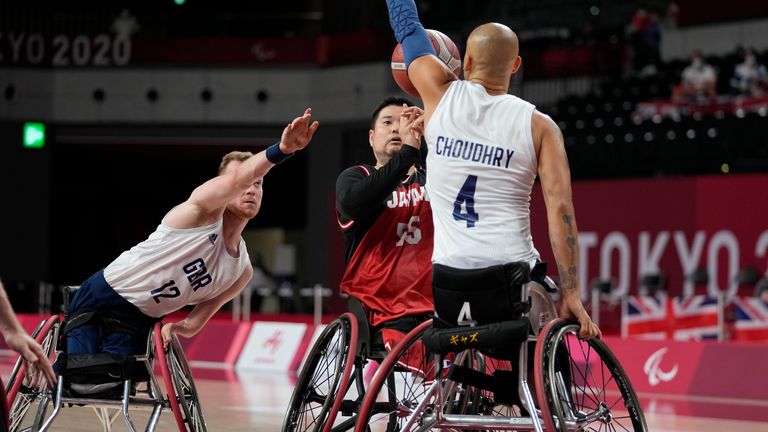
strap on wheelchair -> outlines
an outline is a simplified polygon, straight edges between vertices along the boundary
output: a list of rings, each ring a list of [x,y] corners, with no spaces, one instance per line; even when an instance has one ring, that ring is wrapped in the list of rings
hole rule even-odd
[[[106,353],[76,354],[68,354],[63,352],[58,355],[56,362],[56,369],[60,375],[67,377],[69,382],[83,384],[98,384],[112,382],[119,382],[129,379],[136,381],[148,379],[149,375],[143,362],[137,361],[135,356]]]
[[[77,313],[71,317],[67,317],[66,322],[63,329],[62,336],[66,336],[70,331],[87,324],[96,324],[100,326],[104,335],[108,335],[114,333],[125,333],[133,337],[144,337],[144,335],[134,326],[125,322],[118,317],[110,316],[106,316],[96,311],[85,310]]]
[[[442,328],[434,326],[426,330],[423,336],[423,343],[432,353],[445,354],[462,351],[468,349],[475,349],[497,358],[513,357],[518,351],[520,344],[527,339],[529,331],[529,321],[521,319],[494,323],[471,327],[453,327]],[[437,326],[445,325],[444,321],[435,318],[433,322],[443,322]]]

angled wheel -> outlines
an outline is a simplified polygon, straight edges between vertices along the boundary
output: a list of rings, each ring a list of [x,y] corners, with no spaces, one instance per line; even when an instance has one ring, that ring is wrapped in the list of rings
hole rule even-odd
[[[432,319],[423,322],[403,337],[387,355],[382,363],[368,388],[360,410],[355,429],[356,431],[381,430],[385,424],[387,432],[404,431],[420,426],[424,426],[422,416],[430,411],[433,406],[434,391],[433,386],[436,371],[434,357],[427,352],[421,339],[425,330],[431,326]]]
[[[566,432],[575,430],[588,431],[620,430],[625,431],[644,431],[648,430],[638,399],[626,374],[614,355],[602,340],[583,340],[578,338],[578,325],[557,318],[546,325],[539,335],[535,356],[535,377],[537,394],[544,425],[548,431]]]
[[[282,427],[282,431],[310,431],[314,432],[330,430],[348,387],[351,374],[354,367],[355,348],[357,344],[357,320],[353,314],[345,313],[327,325],[312,347],[296,383]]]
[[[26,367],[21,356],[17,361],[7,383],[6,390],[6,402],[9,409],[9,431],[16,431],[28,429],[35,419],[27,415],[30,408],[35,401],[40,402],[43,395],[48,392],[45,380],[41,373],[36,373],[30,383],[26,375]],[[55,359],[55,352],[61,324],[58,315],[53,315],[40,323],[31,336],[38,342],[49,359],[53,363]]]
[[[189,365],[177,337],[173,335],[172,341],[169,345],[167,350],[164,351],[161,330],[162,323],[156,323],[154,328],[155,358],[159,363],[171,407],[180,432],[206,432],[208,429]]]

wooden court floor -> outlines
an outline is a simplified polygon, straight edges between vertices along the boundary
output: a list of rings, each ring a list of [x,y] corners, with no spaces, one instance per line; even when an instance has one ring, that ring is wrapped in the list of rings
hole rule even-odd
[[[293,388],[291,378],[284,374],[266,373],[229,373],[230,380],[197,378],[196,383],[210,431],[225,431],[229,432],[254,431],[274,432],[280,430],[285,410]],[[768,432],[768,400],[711,399],[703,398],[666,397],[659,395],[641,395],[640,395],[650,430],[656,432],[723,432],[728,431],[751,432]],[[51,431],[97,432],[102,430],[91,408],[84,407],[63,408]],[[177,431],[171,412],[163,412],[157,431]],[[149,412],[136,411],[131,414],[138,429],[144,430]],[[112,431],[129,431],[122,419],[118,418],[115,422]],[[9,374],[4,370],[3,379]]]

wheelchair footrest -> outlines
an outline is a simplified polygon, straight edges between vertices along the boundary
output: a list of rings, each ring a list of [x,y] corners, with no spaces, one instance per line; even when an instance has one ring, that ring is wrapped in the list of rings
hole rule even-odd
[[[529,324],[527,320],[513,320],[471,327],[430,328],[425,331],[422,339],[426,347],[433,353],[444,354],[463,351],[469,349],[476,349],[498,358],[504,358],[495,356],[494,352],[506,354],[512,351],[516,352],[520,343],[528,338]]]

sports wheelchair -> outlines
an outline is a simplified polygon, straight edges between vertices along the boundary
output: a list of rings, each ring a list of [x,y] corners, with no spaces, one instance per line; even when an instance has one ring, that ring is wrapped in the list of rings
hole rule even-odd
[[[518,320],[473,327],[435,326],[424,323],[399,342],[387,355],[367,389],[357,415],[355,431],[428,431],[434,429],[461,430],[479,430],[550,431],[565,432],[603,430],[648,431],[638,399],[625,372],[608,347],[600,340],[582,340],[578,338],[579,325],[559,319],[550,294],[556,287],[548,277],[542,283],[528,282],[522,286],[522,298],[529,298],[530,310]],[[418,367],[414,367],[414,358],[420,359]],[[535,385],[535,392],[529,385],[529,379]],[[504,349],[513,345],[514,350]]]
[[[206,432],[207,427],[190,369],[178,339],[175,335],[168,347],[164,349],[161,334],[161,323],[155,323],[147,336],[146,351],[140,355],[130,356],[118,356],[109,354],[83,355],[66,355],[62,349],[66,344],[64,334],[64,323],[58,315],[52,315],[40,323],[32,334],[52,363],[56,364],[58,379],[56,387],[53,391],[48,389],[40,373],[29,382],[26,376],[26,366],[19,357],[6,384],[7,402],[9,409],[9,432],[26,431],[47,431],[62,408],[81,407],[92,407],[104,431],[110,431],[115,420],[121,416],[131,432],[138,430],[128,412],[134,409],[151,411],[145,431],[155,431],[163,409],[171,409],[180,432]],[[94,386],[103,385],[110,389],[92,394],[85,394],[76,390],[77,384]],[[165,388],[160,385],[157,375],[158,370]],[[48,414],[49,404],[53,410]]]
[[[349,310],[328,324],[315,341],[298,376],[281,431],[311,431],[336,432],[352,430],[357,419],[359,409],[366,392],[366,368],[382,362],[387,354],[382,335],[382,328],[374,328],[368,324],[368,316],[361,302],[350,296]],[[382,327],[398,330],[407,336],[420,333],[432,321],[424,317],[406,317],[386,324]],[[397,403],[394,394],[391,403]],[[390,405],[381,405],[384,409]]]

